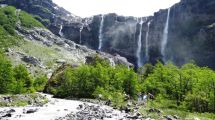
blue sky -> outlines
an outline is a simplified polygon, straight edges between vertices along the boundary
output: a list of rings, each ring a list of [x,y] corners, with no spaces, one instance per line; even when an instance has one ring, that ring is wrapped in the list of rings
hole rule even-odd
[[[139,17],[153,15],[153,13],[159,10],[159,9],[163,9],[168,8],[174,4],[180,1],[181,0],[53,0],[55,3],[69,11],[74,14],[83,17],[88,17],[93,15],[111,13],[116,13],[120,15],[128,16],[132,16]]]

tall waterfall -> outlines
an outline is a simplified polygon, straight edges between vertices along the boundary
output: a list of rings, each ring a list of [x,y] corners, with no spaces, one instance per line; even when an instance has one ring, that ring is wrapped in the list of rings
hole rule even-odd
[[[147,29],[148,28],[146,33],[146,37],[145,40],[146,38],[145,43],[145,54],[146,62],[148,62],[149,58],[149,39],[148,41],[149,37],[149,33],[151,21],[149,21],[147,25]]]
[[[99,30],[99,45],[98,50],[101,50],[103,43],[102,45],[103,39],[103,33],[104,19],[104,14],[103,16],[102,14],[101,19]]]
[[[60,29],[58,34],[62,37],[63,35],[62,31],[63,27],[64,26],[60,25]]]
[[[141,20],[139,24],[140,24],[140,31],[138,37],[138,47],[136,52],[137,62],[138,68],[142,66],[143,65],[141,57],[141,53],[142,43],[142,38],[141,40],[142,36],[142,29],[143,21],[141,17]]]
[[[166,62],[166,51],[165,53],[168,38],[168,34],[169,24],[169,20],[171,8],[169,8],[168,11],[167,17],[164,30],[163,33],[163,38],[161,44],[161,53],[163,62]]]
[[[82,34],[83,26],[81,26],[80,29],[80,33],[79,44],[83,43],[82,42]]]

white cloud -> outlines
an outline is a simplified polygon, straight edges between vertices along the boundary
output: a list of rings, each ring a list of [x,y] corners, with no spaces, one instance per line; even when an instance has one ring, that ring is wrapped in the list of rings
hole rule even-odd
[[[109,13],[116,13],[120,15],[130,16],[134,16],[139,17],[143,16],[154,15],[152,14],[160,9],[163,9],[168,8],[174,4],[180,1],[181,0],[53,0],[55,3],[69,11],[74,14],[83,17],[88,17],[93,15]]]

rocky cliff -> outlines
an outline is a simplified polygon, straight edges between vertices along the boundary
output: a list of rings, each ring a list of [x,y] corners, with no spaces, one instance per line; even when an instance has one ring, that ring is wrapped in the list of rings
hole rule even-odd
[[[95,50],[98,50],[100,45],[102,51],[114,54],[117,53],[127,58],[131,62],[137,64],[138,61],[144,64],[144,63],[149,62],[154,64],[158,60],[163,60],[163,62],[170,60],[174,62],[175,64],[180,65],[193,59],[199,66],[208,66],[215,69],[215,64],[213,60],[215,56],[214,46],[215,32],[215,1],[209,0],[182,0],[169,9],[169,13],[167,43],[163,45],[164,32],[165,26],[167,22],[168,10],[161,10],[155,13],[154,16],[140,18],[120,16],[115,14],[97,15],[90,18],[83,18],[73,15],[62,8],[59,7],[50,0],[42,1],[44,0],[2,0],[0,3],[5,4],[13,5],[32,14],[40,16],[39,20],[45,24],[54,34],[65,38],[86,46]],[[138,52],[138,47],[142,48]],[[162,54],[162,48],[165,55]]]

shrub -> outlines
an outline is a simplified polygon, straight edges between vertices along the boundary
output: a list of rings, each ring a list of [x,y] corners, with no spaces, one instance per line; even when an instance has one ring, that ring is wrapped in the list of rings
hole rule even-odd
[[[14,88],[14,84],[13,69],[11,63],[2,55],[0,55],[0,84],[1,82],[0,87],[0,94],[4,94],[11,93]]]
[[[41,92],[43,91],[46,84],[48,80],[46,76],[41,76],[37,77],[34,81],[34,84],[33,85],[35,90]]]
[[[16,89],[18,90],[14,92],[17,94],[24,93],[30,93],[34,92],[33,84],[33,80],[26,68],[26,67],[22,65],[19,65],[15,67],[14,70],[14,77],[17,83],[17,88],[21,88],[20,89]]]

